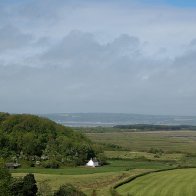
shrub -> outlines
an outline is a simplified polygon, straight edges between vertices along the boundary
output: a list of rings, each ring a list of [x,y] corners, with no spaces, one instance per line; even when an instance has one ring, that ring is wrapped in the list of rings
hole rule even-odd
[[[162,155],[164,152],[162,149],[152,148],[148,151],[150,153]]]
[[[155,154],[154,157],[155,158],[160,158],[160,155],[159,154]]]
[[[38,194],[36,195],[41,196],[52,196],[53,194],[52,195],[52,190],[50,186],[47,182],[48,181],[43,181],[39,183],[38,186]]]
[[[51,168],[56,169],[60,167],[58,166],[60,166],[58,161],[54,160],[48,160],[44,162],[43,161],[42,166],[45,168]]]
[[[54,194],[54,196],[86,196],[85,194],[73,186],[74,185],[68,184],[64,184],[66,185],[62,185],[59,189],[60,190],[57,190]]]
[[[23,195],[23,189],[24,183],[23,178],[17,178],[19,179],[14,178],[12,181],[12,183],[10,185],[10,190],[12,195],[14,196]]]

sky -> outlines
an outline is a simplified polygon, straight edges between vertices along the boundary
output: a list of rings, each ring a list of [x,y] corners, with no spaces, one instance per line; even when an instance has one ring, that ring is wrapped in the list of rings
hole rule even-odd
[[[167,115],[196,115],[196,76],[196,1],[180,0],[105,0],[25,0],[0,0],[0,111],[14,113],[52,113],[87,112],[129,113]]]

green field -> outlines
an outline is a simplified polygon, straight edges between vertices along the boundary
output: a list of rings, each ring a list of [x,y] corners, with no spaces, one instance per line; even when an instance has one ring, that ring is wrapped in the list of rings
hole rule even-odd
[[[94,132],[85,133],[91,140],[98,143],[105,144],[106,146],[115,144],[127,150],[136,151],[148,151],[152,148],[158,148],[170,153],[178,152],[185,153],[196,153],[195,148],[196,150],[196,131],[158,131],[136,132],[131,131],[121,132],[123,131],[115,132],[116,131],[111,132],[111,127],[107,133],[107,129],[106,128],[104,133]]]
[[[117,192],[121,195],[142,196],[195,196],[196,192],[196,169],[177,169],[175,170],[165,171],[161,172],[153,173],[145,175],[146,176],[139,177],[132,181],[117,188]]]
[[[189,166],[191,167],[196,165],[196,131],[167,131],[135,132],[125,131],[116,132],[116,129],[113,130],[104,128],[104,132],[84,132],[95,144],[103,144],[104,153],[106,154],[108,164],[101,167],[93,168],[89,168],[84,166],[76,167],[62,167],[58,169],[47,169],[40,167],[34,167],[24,166],[15,170],[11,170],[13,176],[18,177],[23,176],[27,173],[34,173],[39,186],[46,182],[51,187],[52,191],[57,190],[59,186],[66,183],[70,183],[77,187],[89,196],[91,196],[94,190],[96,190],[96,196],[110,196],[110,188],[121,182],[139,174],[145,173],[145,172],[171,168],[178,166]],[[196,191],[194,187],[196,185],[193,179],[196,178],[196,169],[183,169],[149,174],[139,178],[127,184],[122,186],[117,189],[122,195],[141,195],[150,196],[160,195],[172,196],[184,195],[191,196],[193,191]],[[158,153],[149,152],[151,148],[163,150],[162,153]]]
[[[99,173],[114,172],[126,171],[134,169],[161,169],[170,168],[171,166],[164,162],[156,161],[147,161],[121,160],[109,160],[108,163],[108,165],[103,166],[94,168],[88,167],[82,166],[84,167],[67,167],[59,169],[55,169],[35,168],[20,168],[11,170],[12,173],[32,173],[49,174],[68,175],[82,175]]]
[[[70,183],[77,187],[83,191],[88,195],[91,195],[93,190],[96,190],[97,195],[103,195],[107,196],[111,194],[109,191],[111,186],[115,185],[117,182],[122,181],[131,176],[134,176],[141,173],[154,170],[170,168],[171,166],[164,162],[156,161],[137,161],[127,159],[129,160],[109,160],[108,162],[109,164],[104,166],[95,168],[83,167],[78,167],[55,169],[33,168],[22,168],[11,170],[13,176],[16,177],[24,176],[27,173],[34,173],[39,186],[44,180],[49,184],[53,191],[54,190],[58,189],[61,184]]]
[[[161,154],[157,157],[155,154],[146,152],[142,152],[126,151],[105,151],[105,154],[107,158],[111,159],[120,158],[118,159],[123,159],[128,160],[126,159],[140,160],[145,159],[155,161],[179,161],[183,159],[185,155],[181,153],[163,153]]]

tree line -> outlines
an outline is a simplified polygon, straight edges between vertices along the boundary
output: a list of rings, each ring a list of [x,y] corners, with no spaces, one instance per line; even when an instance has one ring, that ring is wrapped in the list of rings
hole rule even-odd
[[[181,130],[196,130],[196,126],[186,125],[159,125],[143,124],[135,124],[131,125],[118,125],[114,126],[114,128],[125,129],[139,130],[144,131],[164,131]]]

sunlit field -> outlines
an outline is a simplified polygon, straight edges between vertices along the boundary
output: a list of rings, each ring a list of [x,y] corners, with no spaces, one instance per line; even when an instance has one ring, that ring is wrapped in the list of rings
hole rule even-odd
[[[176,170],[175,170],[160,172],[148,174],[144,176],[140,177],[124,185],[117,188],[118,193],[120,193],[120,195],[143,196],[158,196],[156,195],[163,196],[195,196],[196,190],[196,180],[195,182],[196,174],[196,169],[180,169]]]

